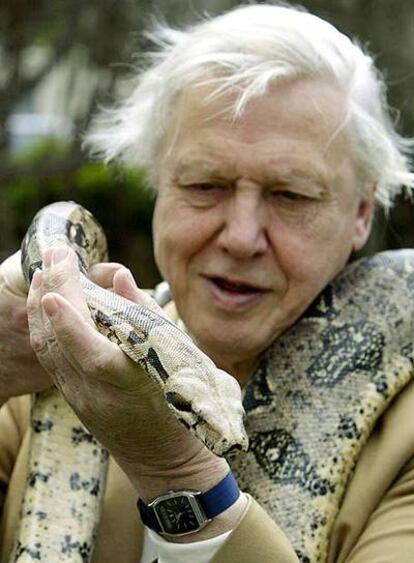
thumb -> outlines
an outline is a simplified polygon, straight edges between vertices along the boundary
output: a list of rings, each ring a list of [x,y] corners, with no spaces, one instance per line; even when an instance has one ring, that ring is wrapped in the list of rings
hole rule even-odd
[[[4,261],[0,266],[0,284],[11,294],[18,297],[27,297],[28,290],[23,275],[21,264],[21,251],[18,251]]]

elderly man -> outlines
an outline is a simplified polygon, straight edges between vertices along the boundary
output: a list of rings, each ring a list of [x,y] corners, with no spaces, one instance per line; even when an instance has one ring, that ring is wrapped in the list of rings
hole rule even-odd
[[[30,351],[25,326],[26,297],[16,255],[2,264],[0,307],[2,318],[1,416],[2,440],[0,473],[5,499],[2,528],[4,561],[9,553],[26,471],[28,401],[20,395],[48,388],[51,377],[85,424],[109,450],[118,465],[111,463],[106,494],[93,561],[149,562],[158,556],[160,562],[271,562],[324,561],[335,562],[412,561],[414,557],[414,430],[410,421],[414,402],[412,342],[405,327],[412,326],[412,255],[408,252],[400,275],[395,276],[395,292],[381,281],[382,271],[375,260],[366,269],[375,273],[369,278],[347,265],[353,252],[362,248],[369,235],[375,202],[388,207],[401,185],[414,186],[403,152],[404,143],[390,124],[381,82],[370,58],[328,23],[295,8],[251,4],[182,32],[160,29],[158,39],[164,50],[141,76],[132,94],[117,110],[104,116],[89,142],[108,159],[121,159],[146,166],[157,192],[154,225],[155,257],[173,296],[165,311],[217,365],[235,378],[244,390],[250,451],[229,454],[227,460],[216,456],[175,420],[146,374],[96,331],[81,293],[74,254],[61,248],[45,254],[43,268],[34,275],[27,303],[32,346],[38,358]],[[162,533],[150,503],[170,492],[198,491],[210,499],[208,522],[198,521],[192,510],[171,508],[170,533]],[[90,274],[100,284],[137,303],[149,304],[125,268],[115,264],[97,265]],[[341,315],[331,296],[354,293],[348,301],[349,316],[333,334],[318,332],[325,319]],[[145,532],[135,511],[138,495]],[[306,356],[310,348],[318,350],[318,361]],[[304,318],[312,321],[310,330],[302,330]],[[242,492],[235,491],[230,466]],[[348,406],[358,407],[351,419]]]

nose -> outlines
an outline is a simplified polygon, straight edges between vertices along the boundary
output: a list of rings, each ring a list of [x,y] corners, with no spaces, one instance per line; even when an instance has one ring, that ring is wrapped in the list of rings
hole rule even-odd
[[[266,250],[268,242],[266,228],[266,214],[265,203],[261,198],[257,191],[249,190],[247,186],[247,189],[235,189],[231,197],[227,203],[223,225],[221,232],[219,233],[218,242],[221,248],[233,257],[240,260],[247,259],[263,254]]]

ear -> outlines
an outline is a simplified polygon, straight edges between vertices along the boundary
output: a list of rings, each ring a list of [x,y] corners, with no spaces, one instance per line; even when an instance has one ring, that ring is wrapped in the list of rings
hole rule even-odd
[[[370,233],[374,214],[375,202],[374,198],[375,186],[368,188],[365,195],[360,200],[357,207],[352,248],[354,252],[360,250],[366,243]]]

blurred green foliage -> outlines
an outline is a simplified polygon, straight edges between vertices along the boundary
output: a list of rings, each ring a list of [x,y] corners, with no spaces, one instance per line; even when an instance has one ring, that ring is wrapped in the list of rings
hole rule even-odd
[[[18,245],[33,217],[39,209],[53,202],[67,200],[75,201],[91,211],[104,227],[109,243],[110,257],[126,264],[134,271],[143,286],[154,285],[159,277],[151,256],[151,220],[155,196],[148,186],[144,171],[137,169],[126,169],[97,162],[74,161],[68,170],[59,165],[61,161],[67,163],[64,147],[48,141],[36,145],[27,153],[18,157],[18,175],[11,174],[9,178],[2,181],[2,204],[8,211],[9,238]],[[6,251],[6,247],[0,244],[0,250]],[[36,168],[36,174],[31,173]]]
[[[143,31],[152,27],[151,16],[177,26],[199,20],[203,13],[218,14],[240,4],[240,0],[101,0],[58,2],[19,0],[4,0],[0,5],[0,194],[0,261],[17,248],[32,218],[41,207],[58,200],[74,200],[88,208],[102,224],[107,234],[111,259],[124,263],[135,273],[142,286],[151,287],[159,278],[152,255],[151,220],[154,198],[147,186],[144,173],[139,170],[128,170],[87,161],[87,155],[81,153],[81,139],[98,105],[110,106],[118,93],[123,91],[123,80],[131,73],[134,65],[140,66],[142,52],[152,48]],[[325,18],[351,36],[359,38],[359,42],[376,56],[376,63],[387,79],[390,105],[401,111],[399,132],[414,137],[414,36],[413,32],[414,4],[412,0],[399,0],[398,7],[388,0],[299,0],[303,5],[312,12]],[[74,127],[72,137],[66,141],[49,140],[36,143],[30,149],[14,152],[7,126],[7,119],[15,112],[54,112],[60,106],[58,113],[69,118]],[[376,218],[372,235],[363,253],[372,253],[385,248],[414,247],[414,207],[409,200],[401,198],[387,220],[379,211]],[[43,92],[40,98],[46,102],[42,110],[36,109],[38,91]],[[44,89],[49,80],[49,89]]]

